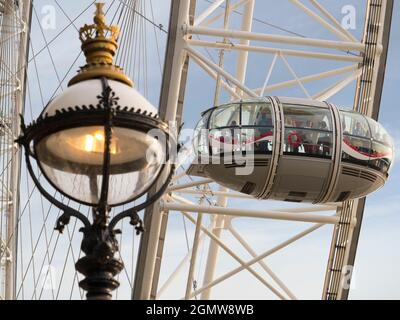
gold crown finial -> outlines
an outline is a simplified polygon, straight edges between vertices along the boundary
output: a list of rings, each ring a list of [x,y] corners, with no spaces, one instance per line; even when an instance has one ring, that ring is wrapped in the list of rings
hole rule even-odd
[[[103,9],[105,4],[103,3],[95,3],[96,7],[96,11],[94,19],[94,22],[97,24],[101,24],[105,25],[105,17]]]
[[[104,3],[96,3],[96,11],[94,19],[94,22],[97,26],[97,32],[98,32],[100,36],[104,36],[104,31],[106,27],[106,21],[103,9],[104,5]]]
[[[121,68],[113,64],[113,59],[118,48],[118,44],[117,43],[120,31],[118,26],[111,26],[107,25],[105,15],[103,10],[104,6],[104,3],[95,3],[96,7],[96,12],[93,20],[94,24],[89,25],[85,24],[79,31],[79,36],[82,43],[82,49],[86,57],[87,64],[83,66],[77,75],[70,80],[69,85],[86,80],[104,77],[121,82],[133,87],[133,82],[123,72]]]

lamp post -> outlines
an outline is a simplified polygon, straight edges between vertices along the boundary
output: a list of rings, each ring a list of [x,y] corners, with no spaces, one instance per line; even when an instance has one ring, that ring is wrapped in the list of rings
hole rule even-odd
[[[22,117],[22,133],[17,141],[24,149],[28,171],[40,192],[52,203],[63,211],[58,219],[55,229],[61,232],[73,216],[83,223],[83,237],[81,248],[85,255],[75,263],[76,270],[86,277],[78,284],[87,292],[87,299],[96,300],[110,300],[112,291],[120,285],[114,278],[123,268],[123,262],[115,256],[118,249],[116,234],[121,232],[114,228],[121,219],[128,217],[138,233],[144,231],[138,212],[157,200],[164,192],[170,181],[174,169],[171,149],[176,148],[176,136],[168,125],[158,118],[156,109],[133,88],[133,83],[113,61],[118,46],[117,42],[119,33],[118,27],[106,25],[103,9],[104,3],[98,3],[93,25],[86,25],[80,29],[80,38],[87,63],[69,83],[67,90],[49,102],[37,120],[26,126]],[[32,167],[31,159],[35,160],[46,180],[61,194],[79,203],[92,207],[93,216],[91,220],[81,213],[51,196],[40,183]],[[127,204],[142,197],[155,183],[165,170],[168,177],[158,192],[144,202],[109,218],[111,208]]]

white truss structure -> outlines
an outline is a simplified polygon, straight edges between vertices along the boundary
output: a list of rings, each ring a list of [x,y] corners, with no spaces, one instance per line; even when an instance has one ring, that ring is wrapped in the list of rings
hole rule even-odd
[[[223,102],[221,97],[236,99],[264,96],[296,88],[306,97],[319,100],[326,100],[343,90],[356,85],[354,109],[373,117],[377,116],[382,86],[393,0],[367,0],[364,38],[360,41],[339,22],[322,4],[322,0],[284,0],[332,35],[329,39],[312,38],[301,36],[253,32],[255,3],[266,0],[202,0],[209,4],[203,11],[196,14],[196,0],[173,0],[165,66],[164,84],[161,99],[160,114],[168,121],[181,121],[183,109],[187,110],[189,106],[184,100],[187,79],[191,76],[191,66],[198,65],[215,85],[215,95],[209,106]],[[292,244],[322,228],[330,226],[333,232],[322,295],[322,299],[346,299],[348,292],[343,287],[346,265],[353,265],[363,210],[364,199],[337,204],[276,208],[266,201],[263,209],[254,209],[250,206],[257,201],[248,196],[219,187],[209,179],[189,179],[183,171],[178,171],[164,197],[147,211],[145,216],[146,232],[141,241],[133,297],[140,299],[162,299],[182,275],[186,279],[185,288],[180,294],[181,299],[211,299],[214,287],[242,272],[248,272],[279,299],[298,299],[297,294],[266,260],[277,252],[282,253]],[[17,239],[19,203],[20,154],[13,140],[19,135],[19,114],[24,112],[25,77],[31,10],[31,0],[18,1],[0,1],[0,105],[2,113],[0,119],[0,155],[2,163],[0,178],[0,235],[1,242],[0,299],[15,299]],[[289,238],[258,253],[234,222],[252,218],[254,222],[267,220],[290,221],[299,225],[311,224]],[[164,243],[169,234],[168,215],[181,215],[194,226],[192,244],[183,260],[176,263],[176,268],[163,283],[159,284],[164,251]],[[271,56],[272,60],[261,82],[255,86],[247,80],[247,66],[255,54]],[[300,76],[291,60],[301,58],[311,65],[315,61],[334,62],[337,67]],[[217,264],[222,251],[239,264],[229,271],[217,276]],[[282,63],[293,79],[270,83],[278,64]],[[201,283],[195,281],[200,262],[200,248],[206,244],[208,248]],[[250,258],[246,258],[224,239],[224,235],[230,235]],[[227,53],[234,53],[236,58],[234,70],[228,68]],[[238,198],[249,204],[248,209],[238,208],[231,202]],[[206,54],[208,50],[219,50],[219,61],[215,62]],[[240,13],[240,28],[232,27],[233,14]],[[307,85],[316,83],[320,89],[316,92],[308,90]],[[210,223],[205,226],[208,216]]]
[[[13,299],[15,295],[16,263],[17,245],[16,246],[19,203],[20,157],[19,148],[14,141],[19,135],[20,126],[19,115],[23,114],[24,108],[26,65],[29,31],[31,1],[0,1],[0,113],[0,161],[1,165],[0,186],[1,193],[0,198],[0,233],[1,247],[0,295],[0,299]]]
[[[360,41],[341,25],[318,0],[303,1],[289,0],[295,6],[335,36],[336,40],[321,39],[252,32],[255,0],[213,0],[206,10],[193,17],[196,0],[181,0],[172,5],[169,45],[174,54],[167,56],[166,63],[171,66],[167,98],[161,106],[167,120],[173,120],[181,117],[180,104],[184,106],[183,97],[186,81],[187,60],[201,68],[216,84],[216,97],[213,103],[218,104],[220,89],[234,99],[257,97],[282,89],[298,86],[306,97],[319,100],[327,100],[342,90],[358,81],[354,109],[370,116],[379,108],[380,99],[373,99],[382,88],[382,80],[379,76],[383,71],[386,58],[388,28],[384,27],[386,21],[389,25],[393,1],[381,0],[370,0],[367,4],[365,37]],[[348,298],[342,295],[346,262],[350,261],[350,246],[357,247],[357,241],[353,236],[353,231],[361,222],[362,212],[357,216],[356,212],[360,210],[357,200],[344,203],[276,210],[248,210],[233,208],[228,199],[240,198],[248,200],[248,196],[231,192],[224,188],[217,189],[210,179],[196,179],[189,182],[182,172],[174,178],[173,183],[159,204],[146,213],[146,224],[149,235],[142,242],[143,257],[139,256],[138,267],[142,275],[136,278],[134,297],[141,299],[161,299],[168,288],[183,270],[188,270],[186,289],[182,294],[182,299],[210,299],[213,287],[244,270],[249,272],[280,299],[297,299],[295,295],[267,264],[265,259],[325,225],[333,225],[334,229],[322,299]],[[232,220],[245,217],[314,223],[310,227],[260,254],[256,252],[232,224]],[[159,288],[158,282],[165,238],[168,233],[166,216],[177,213],[181,214],[195,226],[192,248],[164,284]],[[246,84],[246,70],[250,53],[273,55],[273,60],[260,87],[254,88]],[[303,57],[311,63],[317,58],[345,64],[335,69],[299,77],[290,62],[290,57]],[[193,288],[194,273],[198,265],[199,245],[208,237],[210,241],[202,286]],[[220,250],[226,251],[240,266],[216,278],[216,266]],[[282,61],[292,76],[293,80],[268,84],[278,59]],[[231,234],[253,259],[245,260],[221,239],[222,232]],[[308,93],[305,84],[339,76],[340,79],[313,94]],[[224,55],[226,51],[238,51],[235,73],[224,68]],[[240,29],[232,29],[229,24],[230,17],[236,9],[242,11],[242,21]],[[204,48],[220,49],[220,63],[213,62],[202,52]],[[212,199],[209,205],[193,202],[193,196]],[[203,225],[204,215],[210,215],[212,223],[208,226]],[[260,265],[264,273],[256,272],[255,265]],[[368,76],[368,88],[362,83]],[[330,216],[325,211],[332,211]],[[369,94],[361,96],[361,92]]]

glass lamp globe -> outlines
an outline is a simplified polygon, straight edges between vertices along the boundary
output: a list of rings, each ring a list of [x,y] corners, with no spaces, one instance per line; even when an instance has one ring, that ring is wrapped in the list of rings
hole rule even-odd
[[[105,126],[100,123],[91,123],[89,114],[89,119],[82,120],[82,124],[78,122],[73,125],[50,133],[34,140],[33,145],[35,155],[41,169],[48,181],[63,194],[81,203],[89,205],[95,205],[99,203],[104,170]],[[166,150],[160,139],[143,130],[135,129],[135,125],[134,120],[115,124],[111,128],[111,137],[109,149],[110,159],[108,196],[107,203],[111,206],[120,205],[131,201],[141,196],[147,191],[159,174],[162,167],[166,160]],[[71,106],[83,106],[100,109],[99,98],[103,91],[101,79],[91,79],[74,84],[67,88],[63,93],[52,100],[43,111],[44,118],[61,114]],[[131,112],[139,116],[143,114],[157,114],[157,110],[141,95],[133,88],[121,82],[113,80],[108,80],[108,85],[112,91],[118,107],[128,110],[140,110],[140,112]]]

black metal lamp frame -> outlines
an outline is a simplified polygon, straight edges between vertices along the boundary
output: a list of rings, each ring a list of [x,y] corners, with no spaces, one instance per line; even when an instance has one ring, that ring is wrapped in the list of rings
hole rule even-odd
[[[144,231],[143,223],[137,213],[158,200],[165,192],[171,180],[175,168],[169,151],[174,147],[179,148],[170,132],[167,124],[160,120],[157,116],[131,108],[118,106],[118,98],[109,86],[106,78],[102,78],[102,94],[98,96],[99,102],[97,106],[77,106],[73,108],[63,109],[52,116],[42,114],[37,121],[25,127],[23,116],[21,116],[21,136],[17,139],[17,143],[24,148],[27,168],[37,188],[46,199],[61,210],[62,214],[57,220],[55,229],[62,233],[72,216],[78,219],[85,225],[79,230],[84,233],[81,248],[85,255],[76,262],[75,267],[78,272],[82,273],[85,277],[78,285],[87,292],[87,300],[111,300],[112,292],[119,286],[119,282],[114,278],[124,267],[123,262],[114,256],[119,249],[116,237],[121,231],[114,228],[121,219],[130,218],[130,224],[134,226],[138,235]],[[103,166],[97,168],[102,175],[102,182],[99,201],[96,205],[83,202],[68,195],[58,187],[47,177],[38,160],[35,147],[40,140],[56,132],[68,129],[95,125],[104,127],[105,138]],[[110,151],[113,126],[128,128],[146,133],[152,129],[160,129],[164,134],[168,146],[164,163],[159,171],[158,175],[149,187],[133,199],[110,206],[107,201],[108,197],[110,172],[118,172],[122,170],[127,170],[125,166],[115,167],[111,166]],[[31,157],[37,160],[37,164],[48,181],[58,192],[75,201],[93,207],[93,222],[80,212],[66,205],[49,194],[40,183],[34,172],[31,162]],[[135,200],[147,193],[155,184],[166,169],[167,171],[166,178],[161,188],[142,203],[119,213],[110,220],[109,214],[111,207],[119,206]]]

